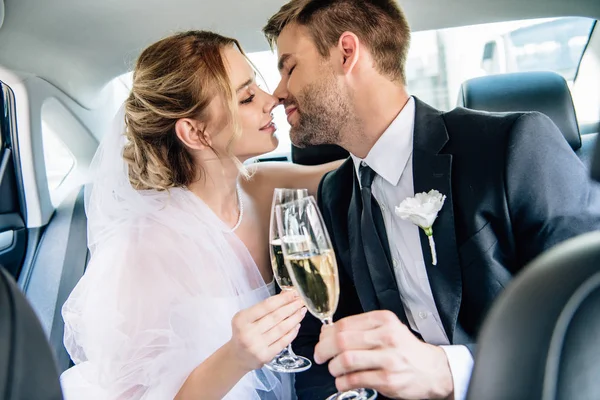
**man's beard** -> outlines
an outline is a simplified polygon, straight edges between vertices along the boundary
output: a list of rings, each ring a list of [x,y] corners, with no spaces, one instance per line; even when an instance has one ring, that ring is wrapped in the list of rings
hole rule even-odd
[[[349,93],[337,86],[333,77],[327,76],[319,81],[311,84],[301,91],[297,100],[292,98],[289,103],[298,107],[297,112],[299,117],[297,125],[291,127],[290,136],[292,143],[299,147],[304,147],[322,144],[341,144],[343,130],[347,127],[352,117]]]

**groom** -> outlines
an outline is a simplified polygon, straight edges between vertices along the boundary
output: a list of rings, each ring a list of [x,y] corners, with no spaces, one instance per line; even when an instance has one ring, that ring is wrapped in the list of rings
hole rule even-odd
[[[319,322],[308,315],[293,346],[300,354],[314,359],[317,365],[295,378],[299,399],[323,399],[338,390],[368,386],[377,390],[383,399],[464,398],[472,369],[475,338],[492,303],[515,274],[537,255],[565,239],[600,227],[600,197],[590,183],[585,169],[551,120],[540,113],[491,114],[460,109],[444,113],[430,107],[406,92],[405,66],[411,31],[395,0],[292,0],[270,19],[264,31],[272,45],[276,45],[282,79],[274,94],[283,100],[291,127],[290,137],[296,145],[339,144],[352,155],[339,169],[330,173],[320,182],[319,202],[336,251],[342,292],[333,327],[322,328]],[[432,228],[438,263],[434,263],[425,230],[395,215],[394,209],[405,199],[435,189],[446,197]]]

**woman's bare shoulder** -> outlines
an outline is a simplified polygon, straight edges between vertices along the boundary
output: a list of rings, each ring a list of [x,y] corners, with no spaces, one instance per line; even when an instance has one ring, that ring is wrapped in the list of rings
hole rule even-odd
[[[302,189],[306,187],[311,195],[316,195],[318,185],[324,174],[339,167],[344,160],[340,160],[328,163],[312,166],[307,166],[286,162],[263,162],[255,164],[251,167],[251,178],[246,182],[244,187],[252,196],[264,196],[271,197],[274,189],[279,187],[284,188]]]

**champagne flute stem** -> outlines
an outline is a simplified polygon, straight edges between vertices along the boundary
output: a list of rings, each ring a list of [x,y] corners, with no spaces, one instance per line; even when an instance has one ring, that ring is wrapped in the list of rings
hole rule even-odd
[[[283,356],[287,355],[292,357],[296,357],[296,355],[293,350],[292,347],[291,343],[283,350],[281,355]]]

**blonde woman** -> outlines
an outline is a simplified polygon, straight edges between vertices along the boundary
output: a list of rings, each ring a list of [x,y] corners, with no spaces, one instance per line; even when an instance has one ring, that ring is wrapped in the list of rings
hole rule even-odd
[[[85,190],[91,260],[85,274],[63,307],[66,347],[76,365],[60,377],[66,399],[279,399],[295,398],[291,377],[269,371],[262,366],[294,339],[306,310],[292,292],[275,296],[268,252],[268,223],[273,187],[305,187],[315,194],[320,177],[338,164],[304,167],[281,163],[263,164],[248,172],[240,165],[246,159],[273,150],[277,144],[271,111],[280,101],[257,86],[255,74],[237,41],[213,33],[190,31],[161,40],[142,52],[134,69],[132,90],[111,132],[103,140],[94,161],[92,184]]]

